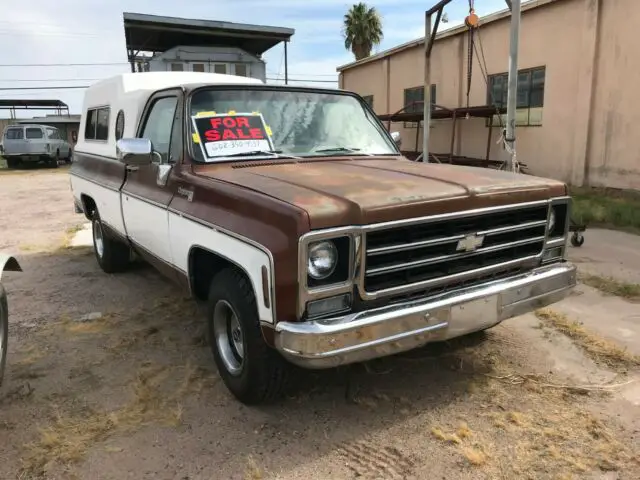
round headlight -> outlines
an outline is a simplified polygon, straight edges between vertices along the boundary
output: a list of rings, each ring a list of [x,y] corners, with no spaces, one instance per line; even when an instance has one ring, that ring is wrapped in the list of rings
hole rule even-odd
[[[555,209],[552,208],[551,211],[549,218],[549,232],[552,232],[555,226],[556,222],[556,218]]]
[[[337,264],[338,254],[337,249],[333,242],[327,241],[321,241],[309,246],[308,255],[308,273],[314,280],[321,280],[330,276],[334,271]]]

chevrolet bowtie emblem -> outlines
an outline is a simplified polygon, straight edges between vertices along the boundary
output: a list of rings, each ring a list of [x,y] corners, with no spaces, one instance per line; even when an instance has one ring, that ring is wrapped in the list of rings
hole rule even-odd
[[[466,236],[462,239],[457,242],[456,251],[461,252],[471,252],[482,246],[484,239],[483,235],[472,234]]]

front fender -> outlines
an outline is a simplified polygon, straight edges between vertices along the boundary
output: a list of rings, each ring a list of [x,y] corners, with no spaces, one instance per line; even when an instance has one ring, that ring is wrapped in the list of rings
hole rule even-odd
[[[4,271],[17,271],[21,272],[22,268],[18,262],[13,256],[5,254],[0,254],[0,281]]]

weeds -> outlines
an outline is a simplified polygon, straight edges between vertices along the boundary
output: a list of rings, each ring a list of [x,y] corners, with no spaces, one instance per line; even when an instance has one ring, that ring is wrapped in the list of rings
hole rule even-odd
[[[598,290],[604,293],[624,298],[633,301],[640,301],[640,284],[620,281],[611,277],[587,274],[581,274],[579,278],[581,282]]]
[[[573,216],[578,222],[583,223],[626,230],[636,233],[640,232],[640,195],[634,193],[609,189],[571,187],[571,194],[573,201]]]
[[[629,352],[615,343],[590,332],[579,323],[571,320],[566,315],[547,309],[542,309],[535,312],[536,316],[547,325],[559,331],[573,340],[591,357],[596,361],[607,365],[619,371],[626,371],[627,368],[640,365],[640,357]]]

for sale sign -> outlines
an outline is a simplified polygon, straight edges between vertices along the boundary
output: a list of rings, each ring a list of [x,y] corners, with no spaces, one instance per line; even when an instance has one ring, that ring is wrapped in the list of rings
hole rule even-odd
[[[254,151],[270,151],[274,149],[268,130],[261,113],[229,113],[224,114],[209,113],[205,114],[201,113],[192,117],[195,130],[194,140],[200,144],[205,158],[212,159],[234,154],[239,154]]]

